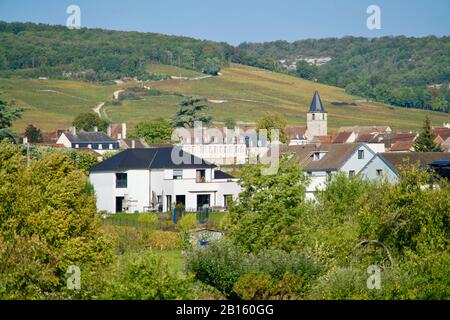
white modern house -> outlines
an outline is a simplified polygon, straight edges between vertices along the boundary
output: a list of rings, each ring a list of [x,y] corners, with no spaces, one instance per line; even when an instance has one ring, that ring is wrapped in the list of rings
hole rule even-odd
[[[307,199],[314,200],[316,191],[325,189],[327,178],[331,175],[337,172],[344,172],[350,176],[356,176],[376,154],[367,144],[326,144],[318,146],[309,144],[311,145],[307,145],[289,146],[284,149],[282,153],[293,153],[297,160],[303,168],[306,175],[310,177],[311,181],[307,188],[306,193]]]
[[[164,211],[169,211],[176,205],[183,205],[187,211],[197,211],[205,206],[220,209],[226,208],[230,201],[237,199],[240,189],[236,179],[220,170],[214,165],[190,154],[177,147],[167,147],[165,148],[135,149],[128,149],[100,163],[92,168],[90,172],[90,180],[96,192],[98,210],[112,213],[125,212],[131,213],[157,210]]]

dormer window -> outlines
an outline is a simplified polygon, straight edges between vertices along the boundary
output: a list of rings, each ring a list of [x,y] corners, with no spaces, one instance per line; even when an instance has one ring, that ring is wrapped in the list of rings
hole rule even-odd
[[[314,161],[318,161],[320,160],[325,156],[326,152],[322,152],[318,151],[320,152],[314,152],[311,156],[312,160]]]

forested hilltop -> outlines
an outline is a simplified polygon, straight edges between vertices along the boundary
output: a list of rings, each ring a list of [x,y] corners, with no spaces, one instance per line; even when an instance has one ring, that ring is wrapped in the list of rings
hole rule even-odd
[[[316,40],[312,39],[293,42],[279,41],[263,43],[243,43],[238,47],[254,58],[243,62],[264,68],[294,74],[300,77],[344,88],[351,94],[358,95],[399,106],[410,108],[431,109],[439,111],[449,112],[450,106],[450,94],[448,86],[450,79],[450,37],[439,37],[430,36],[422,38],[410,38],[403,36],[367,39],[360,37],[329,38]]]
[[[29,78],[46,77],[61,79],[77,79],[95,82],[113,80],[126,77],[135,77],[141,80],[161,80],[165,75],[150,72],[145,68],[149,64],[161,64],[172,65],[213,75],[217,75],[222,68],[234,62],[298,76],[302,78],[344,88],[348,93],[402,107],[425,109],[446,112],[450,112],[450,37],[440,37],[408,38],[403,36],[375,38],[348,37],[298,41],[291,43],[284,41],[261,43],[244,43],[236,47],[224,43],[151,33],[114,31],[97,29],[70,30],[63,26],[53,26],[41,24],[0,22],[0,77],[21,76]]]
[[[200,71],[209,74],[217,74],[222,66],[227,65],[235,49],[231,46],[225,43],[198,40],[186,37],[170,36],[153,33],[128,32],[91,29],[70,30],[63,26],[53,26],[41,24],[25,23],[10,23],[0,22],[0,70],[4,76],[11,73],[28,76],[49,76],[61,78],[63,74],[67,77],[74,78],[80,78],[90,81],[103,81],[112,80],[122,77],[137,77],[147,81],[149,76],[145,71],[145,64],[150,63],[169,64]]]

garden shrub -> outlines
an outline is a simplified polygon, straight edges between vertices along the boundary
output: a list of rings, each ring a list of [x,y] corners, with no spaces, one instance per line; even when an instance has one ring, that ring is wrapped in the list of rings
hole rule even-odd
[[[170,250],[177,249],[181,248],[182,244],[182,239],[180,233],[176,232],[155,230],[149,234],[149,247],[156,250]]]

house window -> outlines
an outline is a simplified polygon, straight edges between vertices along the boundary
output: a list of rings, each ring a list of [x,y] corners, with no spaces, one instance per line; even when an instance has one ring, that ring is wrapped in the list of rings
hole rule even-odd
[[[350,170],[349,173],[349,177],[354,177],[355,175],[355,171],[354,170]]]
[[[364,150],[358,150],[358,159],[364,159]]]
[[[383,170],[381,169],[377,169],[376,172],[377,176],[381,176],[383,172]]]
[[[167,206],[167,211],[171,211],[172,209],[172,195],[168,195],[166,196]]]
[[[113,148],[113,144],[109,144],[109,149],[112,150]]]
[[[103,145],[101,144],[99,144],[98,147],[99,150],[102,150],[103,149]]]
[[[127,173],[116,173],[116,188],[127,188]]]
[[[206,170],[196,170],[196,182],[198,183],[202,183],[206,182]]]
[[[178,170],[173,170],[173,179],[176,180],[181,180],[183,177],[183,170],[182,170],[176,169]]]

